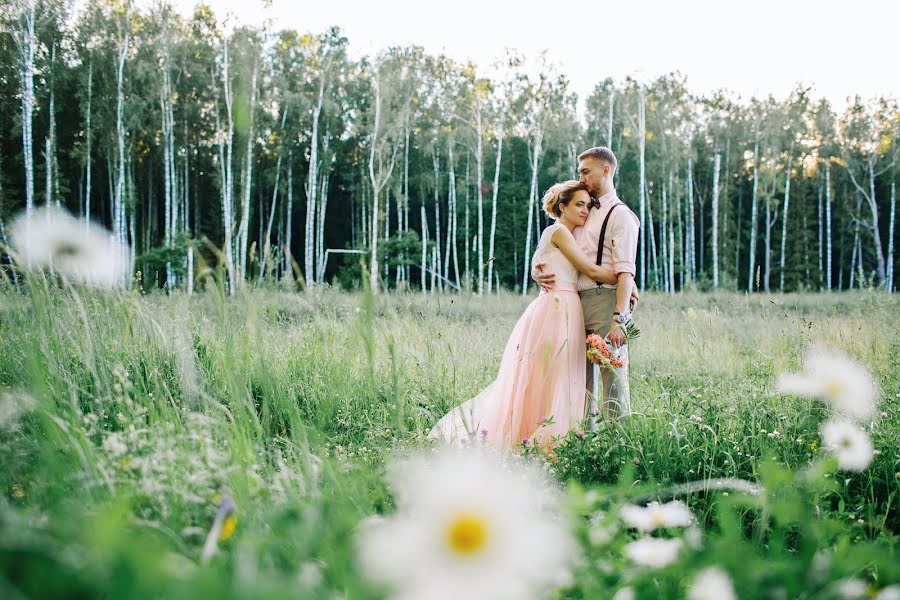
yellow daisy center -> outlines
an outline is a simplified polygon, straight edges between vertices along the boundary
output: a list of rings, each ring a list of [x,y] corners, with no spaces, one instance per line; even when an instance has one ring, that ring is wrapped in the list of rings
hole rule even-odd
[[[237,518],[234,514],[230,514],[225,520],[221,531],[219,537],[219,541],[223,541],[228,539],[234,532],[236,528],[237,524]]]
[[[488,536],[487,526],[484,519],[479,516],[464,514],[452,519],[447,530],[447,540],[450,547],[455,553],[463,555],[471,555],[483,550],[486,545]]]
[[[827,382],[826,388],[826,392],[829,396],[833,398],[841,395],[844,391],[844,387],[841,381],[836,379],[832,379]]]
[[[658,527],[665,525],[666,521],[665,517],[662,513],[657,511],[653,511],[650,516],[651,522],[653,525]]]

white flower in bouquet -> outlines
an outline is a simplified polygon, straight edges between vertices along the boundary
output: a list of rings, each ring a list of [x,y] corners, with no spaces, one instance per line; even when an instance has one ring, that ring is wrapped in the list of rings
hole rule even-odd
[[[707,567],[697,575],[688,591],[687,596],[688,600],[736,600],[736,596],[731,579],[725,571],[718,567]]]
[[[655,568],[662,568],[677,560],[683,542],[679,539],[665,539],[648,537],[631,542],[625,546],[625,553],[628,558],[640,565]]]
[[[802,374],[782,374],[775,383],[780,392],[817,397],[827,402],[837,411],[851,418],[858,420],[866,419],[874,415],[877,409],[878,393],[874,378],[865,367],[840,352],[819,347],[814,347],[807,354],[804,360]]]
[[[533,467],[523,464],[504,463],[496,456],[479,449],[455,450],[446,448],[434,455],[415,458],[398,463],[392,471],[392,487],[396,494],[398,511],[392,516],[367,522],[359,531],[358,555],[363,572],[373,580],[388,586],[396,599],[454,600],[460,598],[492,600],[528,599],[538,597],[556,584],[576,557],[576,547],[564,521],[549,509],[557,494],[550,482]]]
[[[114,239],[109,231],[98,225],[77,219],[64,210],[53,207],[43,207],[32,212],[30,219],[23,213],[16,218],[10,229],[10,241],[20,265],[33,269],[50,268],[73,281],[100,288],[108,288],[124,283],[126,267],[125,261],[126,249]]]
[[[620,513],[622,520],[630,526],[648,532],[660,527],[664,528],[677,527],[688,527],[693,521],[693,516],[688,507],[682,501],[674,501],[664,504],[653,502],[644,507],[633,505],[626,505],[621,508]]]
[[[843,420],[832,420],[823,424],[821,430],[823,445],[831,451],[837,459],[839,467],[844,470],[857,471],[863,471],[870,465],[874,454],[872,442],[867,433],[857,425]]]

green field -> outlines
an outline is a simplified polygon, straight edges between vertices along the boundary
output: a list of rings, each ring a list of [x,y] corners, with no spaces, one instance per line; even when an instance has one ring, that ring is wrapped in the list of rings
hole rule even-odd
[[[0,287],[0,597],[195,598],[199,597],[380,598],[385,593],[362,578],[355,559],[354,535],[361,518],[394,510],[383,467],[396,453],[427,446],[423,436],[441,415],[488,384],[494,376],[507,335],[529,299],[507,294],[491,297],[347,294],[328,288],[297,293],[274,290],[248,291],[230,299],[211,290],[191,297],[129,294],[107,295],[49,285],[36,277],[22,288]],[[642,598],[682,597],[697,570],[716,563],[729,573],[740,598],[838,598],[841,580],[865,580],[870,597],[900,580],[896,551],[900,520],[900,300],[880,292],[859,291],[833,295],[645,294],[636,316],[643,335],[631,347],[632,418],[564,442],[549,467],[566,489],[565,505],[583,549],[569,585],[553,591],[558,598],[606,598],[627,584]],[[814,342],[842,350],[869,368],[881,388],[880,416],[865,425],[877,451],[871,466],[859,473],[839,471],[820,444],[819,425],[828,415],[820,402],[774,392],[777,374],[799,369],[804,351]],[[702,539],[662,570],[635,569],[621,550],[636,534],[614,524],[619,504],[676,496],[687,502],[703,527]],[[222,494],[236,502],[237,525],[207,564],[200,556]],[[735,477],[763,486],[759,495],[707,488],[682,495],[673,485]]]

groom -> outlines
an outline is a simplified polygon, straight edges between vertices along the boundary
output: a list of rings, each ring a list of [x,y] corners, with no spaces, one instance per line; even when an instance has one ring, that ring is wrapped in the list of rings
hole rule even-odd
[[[618,160],[609,148],[600,146],[588,149],[579,155],[578,175],[592,198],[591,210],[584,226],[577,228],[574,233],[577,243],[587,256],[597,264],[610,268],[617,274],[617,285],[599,284],[584,275],[580,276],[578,284],[587,333],[594,333],[607,338],[616,348],[626,344],[624,328],[631,318],[631,298],[637,296],[634,282],[637,246],[640,223],[637,217],[617,196],[613,182]],[[619,377],[606,368],[601,371],[604,407],[610,416],[621,417],[630,413],[630,399],[628,387],[626,366],[618,370]],[[539,265],[532,273],[534,279],[543,287],[553,284],[553,275],[541,273]],[[593,365],[587,362],[587,390],[593,390]],[[625,356],[628,348],[623,348]]]

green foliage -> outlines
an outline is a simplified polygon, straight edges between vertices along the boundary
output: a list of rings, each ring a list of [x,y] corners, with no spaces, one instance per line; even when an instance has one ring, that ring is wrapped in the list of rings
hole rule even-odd
[[[424,445],[424,435],[439,416],[492,381],[508,333],[528,299],[506,294],[488,302],[472,296],[342,294],[326,286],[300,295],[271,291],[246,291],[231,299],[213,290],[192,296],[121,293],[111,296],[60,288],[50,280],[31,278],[17,291],[0,279],[0,400],[4,401],[0,436],[0,593],[3,597],[57,597],[382,597],[357,573],[353,535],[363,517],[393,510],[383,466],[394,453]],[[741,598],[831,597],[839,579],[862,577],[876,590],[900,580],[896,557],[900,405],[896,362],[900,352],[897,300],[877,294],[758,297],[725,294],[664,296],[647,293],[637,311],[643,332],[631,349],[631,388],[636,414],[622,423],[604,423],[595,431],[573,432],[558,448],[550,469],[568,488],[566,499],[583,552],[571,586],[557,594],[566,598],[610,597],[621,586],[633,586],[639,598],[682,597],[696,571],[714,563],[729,572]],[[811,341],[842,347],[870,368],[881,384],[884,414],[870,429],[878,456],[864,473],[841,473],[822,448],[817,428],[826,415],[817,403],[773,393],[773,375],[797,368],[798,355]],[[676,496],[688,502],[701,527],[700,541],[687,543],[676,563],[657,571],[638,569],[623,555],[625,545],[638,536],[618,519],[619,506]],[[206,565],[200,554],[222,493],[236,501],[237,528]],[[684,492],[679,487],[719,479],[739,479],[762,487],[758,496],[725,487]],[[879,328],[863,327],[872,313],[883,316]],[[657,535],[693,539],[691,534],[668,529]]]

